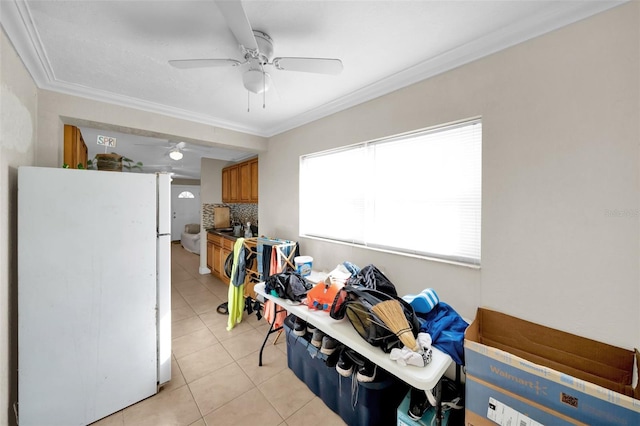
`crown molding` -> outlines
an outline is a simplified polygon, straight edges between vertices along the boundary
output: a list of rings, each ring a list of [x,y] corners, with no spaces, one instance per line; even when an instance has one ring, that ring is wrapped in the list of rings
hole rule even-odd
[[[7,34],[14,47],[37,86],[41,88],[48,82],[55,79],[54,74],[36,31],[33,22],[30,12],[24,1],[16,0],[4,0],[0,2],[0,23]]]
[[[270,137],[309,123],[346,109],[374,99],[411,85],[518,44],[628,2],[629,0],[583,2],[576,8],[576,2],[559,2],[561,9],[553,12],[546,11],[531,15],[526,20],[517,22],[485,36],[436,56],[319,107],[296,116],[280,125],[269,128],[265,132]]]
[[[268,137],[261,129],[242,125],[238,123],[217,119],[211,116],[169,106],[144,100],[84,86],[65,82],[56,81],[47,83],[42,89],[53,91],[53,92],[66,94],[106,103],[163,115],[192,122],[198,123],[263,137]]]
[[[63,82],[57,80],[36,31],[28,8],[23,0],[0,0],[0,22],[33,79],[39,88],[140,110],[263,137],[270,137],[309,123],[408,86],[549,32],[625,3],[631,0],[616,0],[573,2],[557,2],[553,11],[544,10],[471,42],[448,51],[314,109],[302,113],[278,125],[267,128],[259,128],[219,119],[206,115],[87,87]]]
[[[264,137],[268,136],[261,129],[215,118],[207,115],[181,109],[110,92],[57,80],[34,26],[32,16],[24,0],[0,0],[0,22],[21,59],[39,89],[75,96],[116,105],[164,115],[171,117],[227,129],[235,131]]]

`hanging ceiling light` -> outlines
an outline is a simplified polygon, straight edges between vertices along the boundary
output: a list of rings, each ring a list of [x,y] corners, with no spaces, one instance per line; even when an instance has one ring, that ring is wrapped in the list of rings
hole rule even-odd
[[[244,73],[243,78],[243,83],[245,88],[249,91],[253,93],[258,94],[268,91],[271,85],[271,78],[269,74],[260,70],[256,69],[250,69]]]
[[[178,149],[180,148],[175,148],[169,152],[169,157],[172,159],[177,161],[182,159],[183,157],[183,153]]]

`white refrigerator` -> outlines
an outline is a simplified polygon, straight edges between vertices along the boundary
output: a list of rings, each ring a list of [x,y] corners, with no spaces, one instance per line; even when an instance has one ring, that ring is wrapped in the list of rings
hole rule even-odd
[[[171,379],[171,245],[170,179],[169,175],[31,167],[19,167],[18,174],[18,413],[20,426],[86,425],[157,393],[158,387]]]

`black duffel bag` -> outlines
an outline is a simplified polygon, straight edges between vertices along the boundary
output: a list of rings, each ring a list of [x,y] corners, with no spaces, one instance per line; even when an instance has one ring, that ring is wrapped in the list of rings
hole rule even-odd
[[[275,293],[278,297],[298,302],[305,298],[307,293],[313,286],[311,283],[306,281],[298,272],[289,271],[269,276],[265,281],[265,291],[270,294]]]
[[[369,288],[346,285],[337,293],[330,311],[330,316],[335,319],[341,319],[346,316],[360,336],[370,344],[381,348],[384,352],[389,353],[394,348],[402,348],[403,345],[400,340],[373,311],[372,307],[381,302],[389,300],[396,300],[400,303],[410,328],[414,337],[417,337],[420,328],[420,324],[412,306],[401,298],[393,295]]]

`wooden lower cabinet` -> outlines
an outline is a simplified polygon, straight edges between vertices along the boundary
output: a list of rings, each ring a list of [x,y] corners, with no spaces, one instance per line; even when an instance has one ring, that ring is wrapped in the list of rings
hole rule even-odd
[[[230,253],[233,251],[233,247],[235,240],[218,235],[217,234],[207,233],[207,265],[212,274],[227,284],[229,284],[230,278],[225,274],[224,267],[225,261]]]
[[[208,232],[207,235],[207,265],[212,274],[229,286],[230,281],[230,277],[225,274],[225,262],[228,256],[233,253],[235,243],[235,239],[229,238],[216,234]],[[257,297],[253,291],[254,284],[250,282],[248,273],[245,279],[245,296]]]
[[[222,249],[219,245],[214,244],[213,247],[213,263],[212,265],[214,274],[221,278],[222,276],[222,270],[223,268],[221,255]]]
[[[221,258],[222,256],[222,240],[225,238],[217,234],[207,233],[207,265],[213,275],[221,279],[222,279],[223,261]]]
[[[213,242],[209,240],[209,236],[208,238],[207,245],[207,266],[209,269],[213,271],[213,246],[214,246]]]

